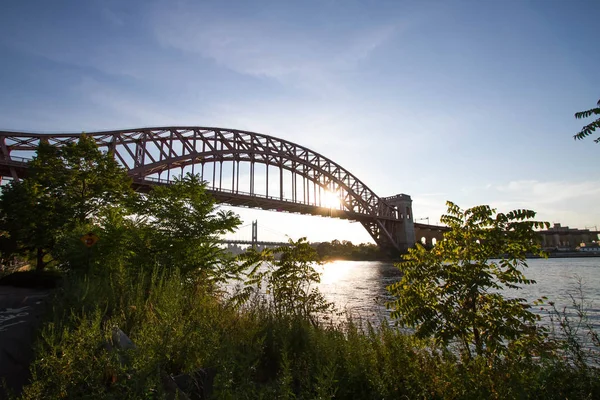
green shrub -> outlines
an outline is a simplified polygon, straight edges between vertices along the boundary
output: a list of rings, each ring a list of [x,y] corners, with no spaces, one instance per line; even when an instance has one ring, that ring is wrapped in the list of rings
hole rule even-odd
[[[376,326],[358,323],[349,318],[346,323],[337,325],[305,312],[284,312],[264,298],[246,302],[244,307],[219,295],[207,285],[186,278],[175,268],[135,269],[117,268],[108,273],[93,268],[86,274],[68,274],[55,294],[53,310],[48,316],[36,345],[36,359],[32,365],[33,380],[23,393],[23,399],[87,398],[110,399],[161,399],[169,396],[163,382],[164,376],[191,373],[200,367],[215,374],[210,399],[372,399],[395,398],[451,399],[598,398],[600,391],[600,373],[597,367],[571,363],[551,354],[538,358],[523,356],[524,347],[514,352],[510,346],[502,357],[473,356],[467,359],[427,338],[422,339],[391,326],[385,321]],[[122,329],[136,345],[135,349],[121,350],[115,347],[111,338],[114,327]],[[312,300],[298,291],[294,301]],[[280,262],[294,263],[291,257]],[[284,285],[287,280],[280,280],[277,285]],[[317,309],[298,307],[313,312]]]

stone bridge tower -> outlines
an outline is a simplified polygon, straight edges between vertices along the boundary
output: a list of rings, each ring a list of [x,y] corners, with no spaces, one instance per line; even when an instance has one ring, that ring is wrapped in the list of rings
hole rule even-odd
[[[412,200],[409,194],[398,194],[397,195],[383,198],[386,203],[392,206],[396,209],[397,217],[400,223],[395,223],[391,232],[395,240],[400,246],[400,250],[403,252],[407,252],[407,250],[415,245],[415,230],[412,209]]]

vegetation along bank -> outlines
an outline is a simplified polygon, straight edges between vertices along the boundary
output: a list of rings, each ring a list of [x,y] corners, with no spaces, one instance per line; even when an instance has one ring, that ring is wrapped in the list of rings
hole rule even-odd
[[[168,186],[156,187],[146,195],[133,192],[130,179],[109,155],[102,154],[84,134],[77,143],[57,149],[42,142],[27,178],[4,186],[0,200],[0,249],[4,264],[16,258],[28,260],[39,273],[51,271],[62,276],[49,301],[48,310],[36,338],[29,382],[13,396],[25,399],[88,398],[102,399],[183,398],[236,399],[343,399],[420,398],[443,399],[600,398],[599,347],[597,332],[587,331],[595,347],[583,346],[574,329],[587,326],[583,312],[575,321],[556,309],[554,327],[542,327],[523,299],[504,298],[499,289],[531,284],[524,274],[527,254],[540,254],[534,230],[548,224],[534,220],[535,213],[526,209],[500,213],[484,205],[465,210],[450,202],[442,221],[451,228],[443,241],[430,250],[418,245],[398,263],[403,279],[390,286],[392,320],[375,327],[349,318],[340,324],[331,322],[337,311],[315,288],[320,278],[314,267],[319,254],[304,239],[274,251],[250,251],[235,259],[218,245],[218,235],[234,230],[241,222],[235,214],[217,209],[198,177],[189,175]],[[237,280],[240,284],[234,293],[223,291],[223,283]],[[92,244],[81,239],[91,232],[98,239]],[[553,307],[540,299],[538,306]]]

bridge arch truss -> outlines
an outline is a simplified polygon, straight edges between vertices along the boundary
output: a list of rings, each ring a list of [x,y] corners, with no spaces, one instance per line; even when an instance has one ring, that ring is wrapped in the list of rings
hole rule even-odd
[[[377,195],[359,179],[340,165],[318,153],[298,144],[268,135],[240,130],[204,127],[161,127],[85,133],[93,138],[101,149],[112,153],[119,163],[124,166],[139,189],[159,184],[167,184],[174,178],[188,172],[199,175],[206,181],[209,191],[221,202],[233,205],[359,220],[379,246],[390,247],[402,251],[415,244],[406,225],[412,224],[411,213],[393,205]],[[27,161],[33,157],[41,140],[57,147],[77,141],[81,134],[66,133],[48,134],[0,131],[0,167],[3,176],[17,178],[25,174]],[[331,205],[332,194],[339,199],[339,205]]]

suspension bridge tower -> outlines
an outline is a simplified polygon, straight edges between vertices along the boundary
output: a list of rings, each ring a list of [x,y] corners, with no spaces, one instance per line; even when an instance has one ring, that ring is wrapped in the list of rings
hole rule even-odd
[[[257,247],[257,242],[258,242],[257,238],[258,234],[257,220],[253,220],[255,221],[252,221],[252,238],[251,236],[252,247],[255,248]]]

